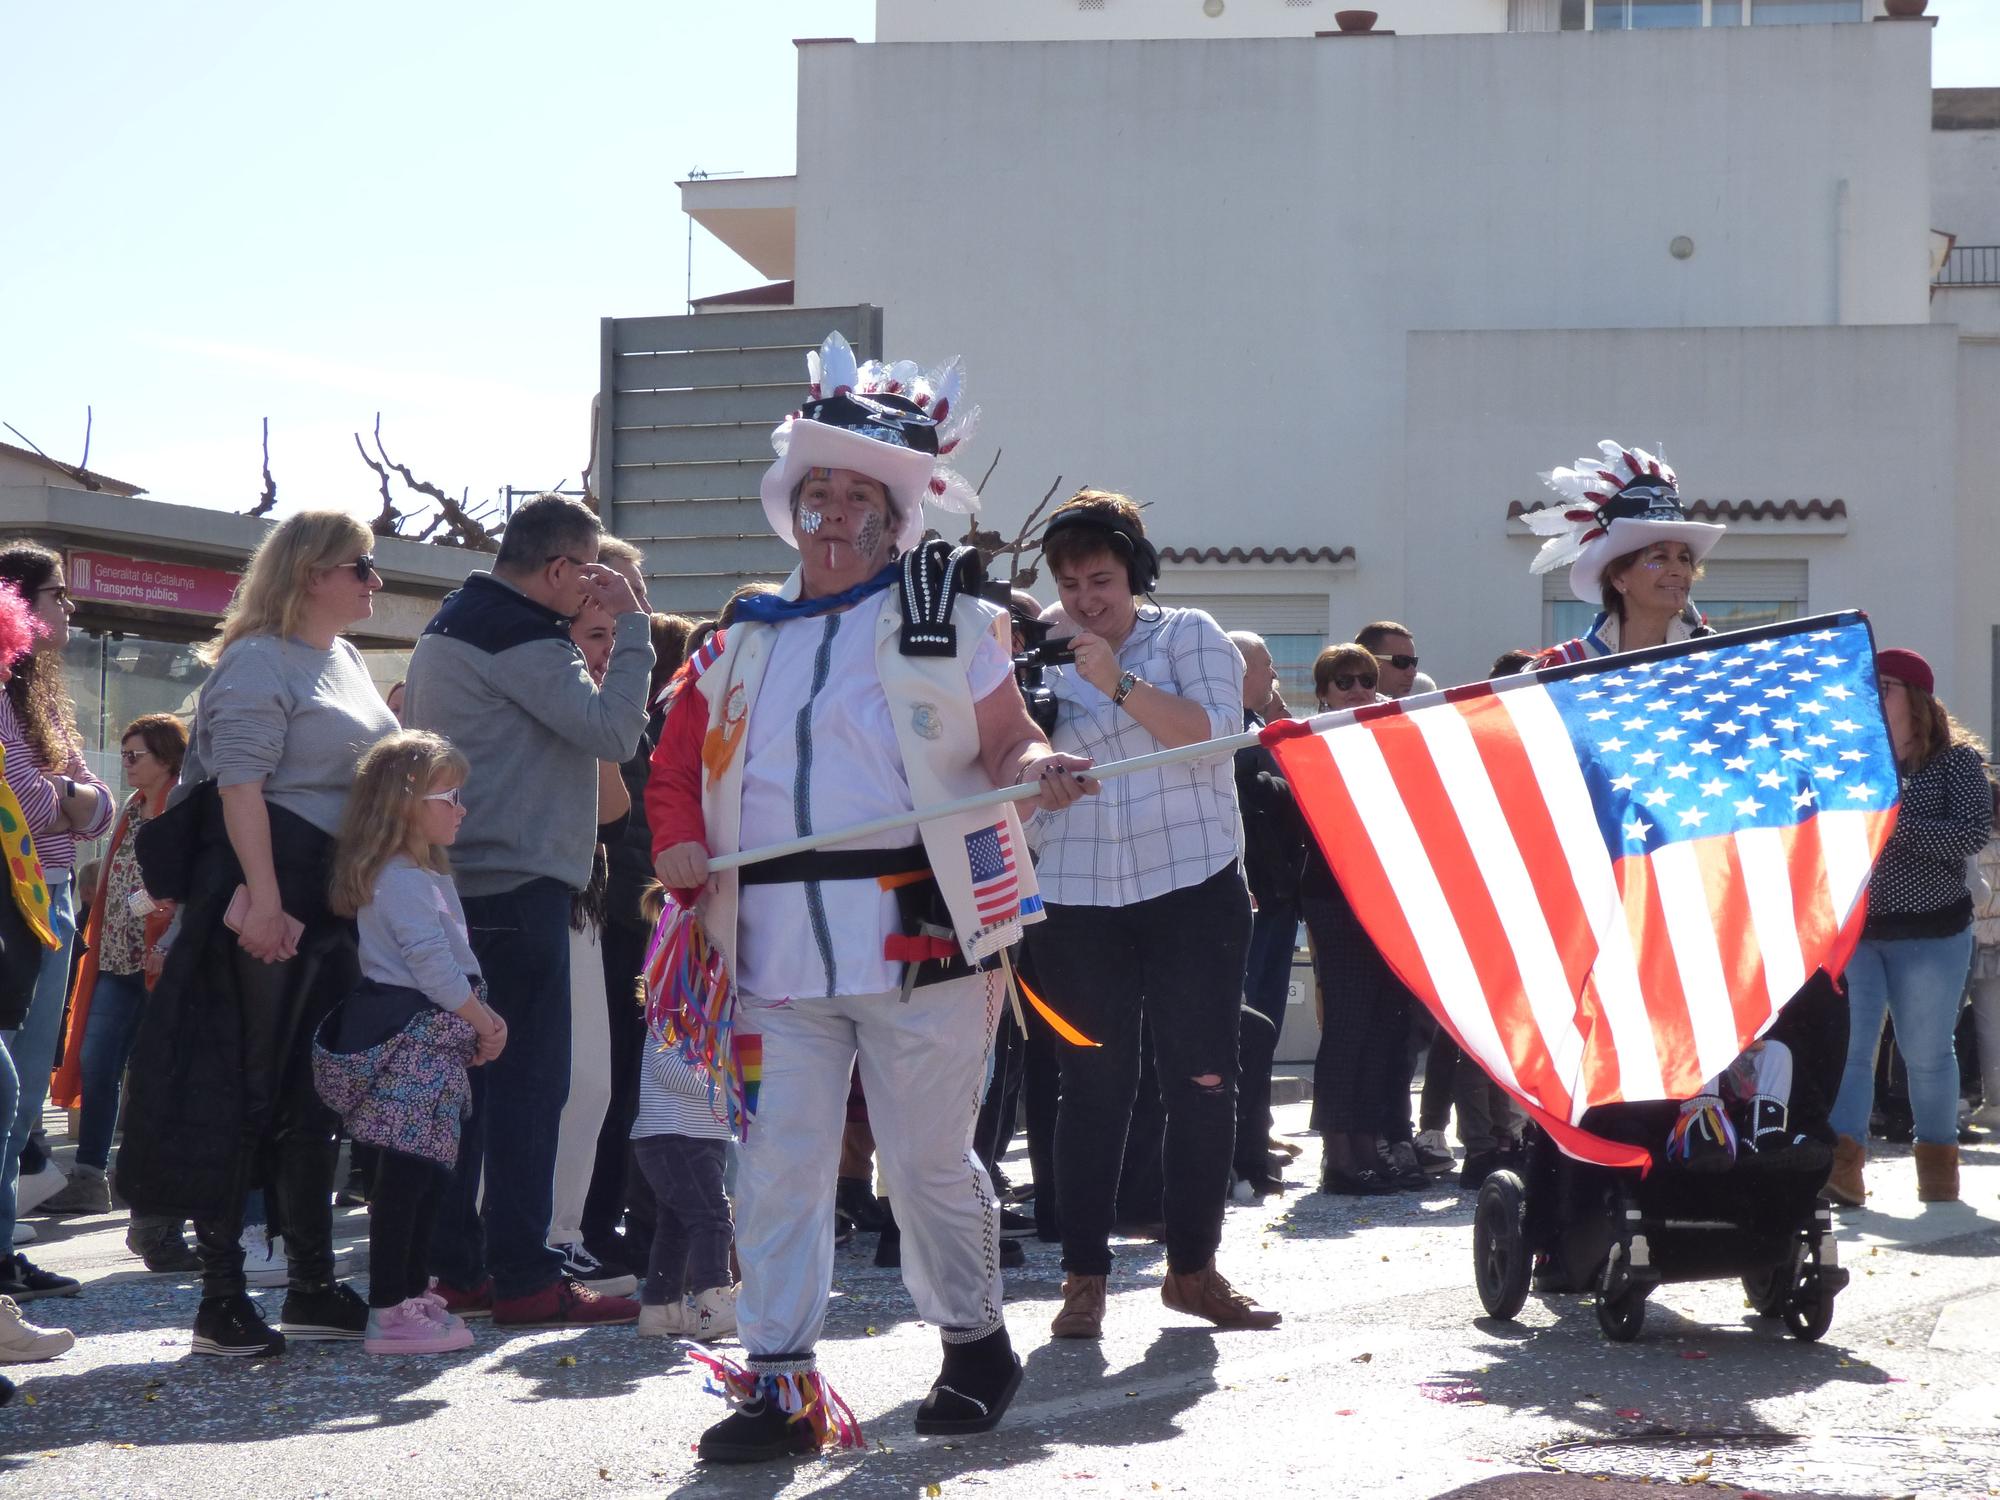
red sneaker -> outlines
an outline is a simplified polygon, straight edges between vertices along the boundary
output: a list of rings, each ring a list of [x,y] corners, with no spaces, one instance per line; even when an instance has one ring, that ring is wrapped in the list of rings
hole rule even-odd
[[[432,1291],[443,1300],[444,1312],[467,1319],[492,1316],[495,1307],[494,1286],[491,1277],[485,1277],[469,1291],[436,1278],[432,1282]]]
[[[640,1313],[640,1304],[631,1298],[602,1295],[573,1280],[559,1280],[529,1295],[493,1301],[493,1320],[496,1326],[523,1327],[584,1327],[636,1323]]]

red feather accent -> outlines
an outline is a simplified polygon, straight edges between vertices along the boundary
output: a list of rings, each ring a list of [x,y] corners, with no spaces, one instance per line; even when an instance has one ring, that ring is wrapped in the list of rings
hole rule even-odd
[[[1614,486],[1621,486],[1624,481],[1616,474],[1599,469],[1598,473],[1600,478]]]
[[[1571,521],[1588,521],[1595,518],[1597,512],[1593,509],[1572,509],[1564,512],[1564,519]]]
[[[882,388],[886,393],[893,394],[901,394],[901,383],[893,380],[887,382]]]
[[[937,423],[941,424],[947,420],[951,404],[948,398],[938,397],[932,415]]]
[[[1596,527],[1584,533],[1580,541],[1588,542],[1606,534],[1607,527]]]
[[[933,477],[929,482],[929,488],[932,493],[942,496],[946,493],[947,487],[945,481],[940,478]]]
[[[1645,469],[1630,451],[1621,451],[1622,460],[1630,470],[1632,478],[1637,478],[1645,474]]]
[[[914,399],[916,405],[921,409],[927,409],[932,398],[930,393],[926,392],[919,392]]]
[[[820,398],[821,394],[821,387],[819,383],[815,381],[810,384],[809,389],[809,394],[811,398],[816,400]]]
[[[853,393],[854,387],[847,385],[843,385],[835,389],[835,396],[848,395]]]

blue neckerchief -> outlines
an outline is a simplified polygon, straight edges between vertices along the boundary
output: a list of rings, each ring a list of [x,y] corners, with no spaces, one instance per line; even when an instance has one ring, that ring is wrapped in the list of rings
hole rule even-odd
[[[774,593],[747,597],[738,602],[735,616],[736,621],[775,624],[795,619],[811,618],[850,606],[897,583],[901,564],[892,562],[867,581],[835,595],[804,599],[786,599]]]

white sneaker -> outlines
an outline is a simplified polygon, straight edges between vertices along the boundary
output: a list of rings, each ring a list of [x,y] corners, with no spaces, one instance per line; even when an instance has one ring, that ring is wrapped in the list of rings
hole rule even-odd
[[[1233,1181],[1230,1196],[1231,1201],[1239,1205],[1251,1205],[1256,1203],[1258,1196],[1254,1186],[1247,1178],[1236,1177]]]
[[[32,1174],[23,1174],[18,1178],[16,1213],[17,1217],[25,1217],[67,1186],[68,1179],[52,1159],[45,1162],[40,1170]]]
[[[736,1309],[740,1286],[733,1284],[728,1286],[711,1288],[685,1298],[682,1305],[684,1318],[688,1326],[687,1336],[699,1342],[709,1342],[734,1334],[737,1330]]]
[[[16,1247],[34,1242],[38,1236],[38,1232],[34,1226],[23,1221],[17,1221],[14,1228],[12,1239],[12,1244]]]
[[[284,1287],[290,1282],[288,1260],[282,1247],[282,1235],[267,1237],[266,1226],[252,1225],[244,1228],[239,1241],[244,1254],[244,1274],[247,1285],[263,1287]]]
[[[691,1332],[685,1303],[677,1301],[658,1305],[642,1304],[637,1324],[637,1336],[644,1338],[664,1337],[669,1338],[686,1338]]]
[[[66,1352],[75,1345],[75,1336],[69,1329],[41,1327],[26,1321],[13,1297],[0,1296],[0,1363],[23,1363],[50,1359]]]

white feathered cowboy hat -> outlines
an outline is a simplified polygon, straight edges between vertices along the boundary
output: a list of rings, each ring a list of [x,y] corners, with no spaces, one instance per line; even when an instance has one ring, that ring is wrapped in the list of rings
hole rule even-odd
[[[1565,500],[1521,516],[1530,529],[1548,538],[1531,564],[1531,573],[1543,574],[1568,564],[1573,594],[1588,604],[1602,605],[1602,576],[1610,562],[1663,540],[1685,542],[1698,565],[1726,531],[1725,525],[1688,520],[1679,499],[1675,474],[1659,458],[1607,439],[1599,444],[1600,459],[1579,458],[1574,467],[1553,469],[1540,477]]]
[[[796,549],[791,502],[792,491],[814,469],[848,469],[882,482],[901,518],[896,540],[899,551],[908,552],[923,538],[925,503],[962,514],[978,510],[977,493],[946,461],[976,426],[977,408],[958,409],[964,378],[957,359],[929,373],[908,360],[885,366],[876,360],[857,366],[851,347],[840,333],[833,332],[818,351],[807,354],[811,398],[773,431],[772,442],[778,458],[761,479],[760,496],[773,532]]]

